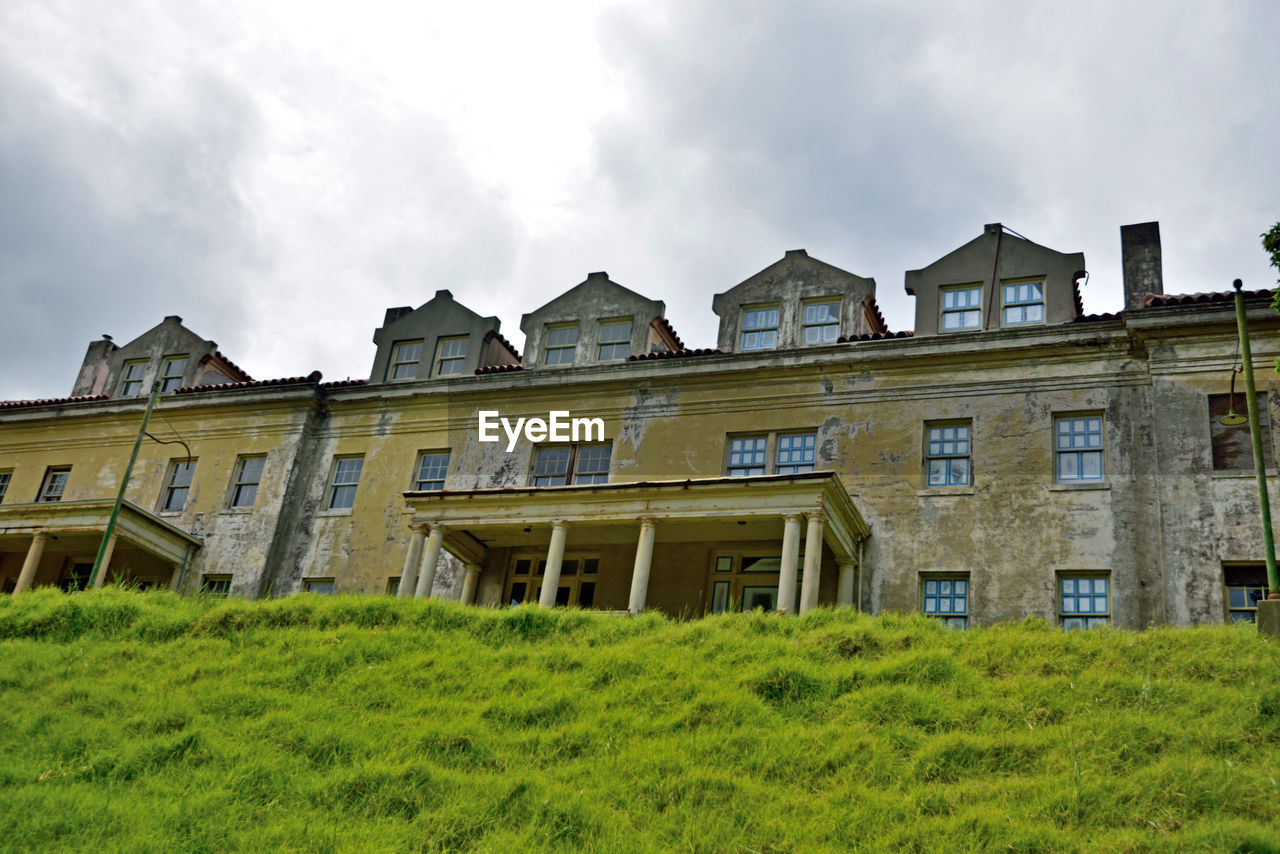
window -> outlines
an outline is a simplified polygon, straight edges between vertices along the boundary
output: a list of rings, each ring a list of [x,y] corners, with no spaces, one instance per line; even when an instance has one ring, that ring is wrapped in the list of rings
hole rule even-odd
[[[229,595],[232,578],[231,574],[207,574],[203,576],[200,592],[212,596],[225,597]]]
[[[175,460],[170,463],[169,473],[163,495],[160,511],[181,511],[185,504],[191,485],[196,465],[196,460]]]
[[[1055,421],[1055,439],[1057,478],[1059,482],[1077,482],[1100,481],[1104,478],[1102,419],[1101,415],[1075,415],[1058,417]]]
[[[401,576],[388,577],[385,593],[389,596],[398,596],[400,586]]]
[[[303,591],[310,594],[331,595],[334,593],[335,580],[332,578],[308,578],[303,580]]]
[[[560,579],[557,588],[556,607],[575,606],[583,608],[593,608],[600,561],[599,557],[569,553],[562,558]],[[513,558],[506,585],[504,601],[513,606],[529,603],[537,603],[541,594],[541,584],[546,564],[545,555],[541,557],[521,553]]]
[[[1226,601],[1229,621],[1233,623],[1240,622],[1256,622],[1257,602],[1267,597],[1267,581],[1265,564],[1252,566],[1232,566],[1224,567],[1224,582],[1226,590]]]
[[[968,485],[970,481],[970,426],[966,424],[926,426],[926,465],[927,482],[929,486],[953,486]]]
[[[549,365],[573,365],[579,331],[577,324],[547,328],[544,364]]]
[[[805,345],[836,342],[839,336],[840,324],[840,301],[826,301],[817,303],[804,304],[804,341]]]
[[[797,433],[774,433],[728,437],[725,470],[727,475],[737,477],[771,474],[794,474],[814,471],[816,459],[816,432]]]
[[[1098,576],[1064,576],[1059,578],[1059,612],[1062,628],[1068,630],[1093,628],[1107,625],[1109,621],[1109,578],[1103,574]]]
[[[122,396],[136,396],[142,394],[143,381],[147,366],[147,360],[125,362],[121,392]]]
[[[12,474],[12,471],[0,471],[0,503],[2,503],[10,482]]]
[[[71,467],[51,467],[47,469],[37,498],[37,502],[57,502],[62,500],[69,477]]]
[[[969,586],[968,577],[963,575],[952,576],[927,577],[922,579],[921,586],[922,611],[927,615],[935,617],[951,628],[967,629]]]
[[[435,376],[462,375],[464,368],[465,362],[469,347],[469,337],[465,336],[442,338],[437,342],[437,351],[435,363]]]
[[[420,454],[414,482],[414,489],[420,491],[443,490],[451,453],[447,450],[442,451],[425,451]]]
[[[779,316],[779,307],[757,307],[743,310],[742,350],[769,349],[777,348],[777,335]]]
[[[981,327],[982,285],[965,285],[965,286],[942,289],[941,330],[945,332],[954,331],[975,330]]]
[[[168,392],[181,387],[188,361],[186,356],[177,356],[165,358],[161,380],[161,393]]]
[[[1208,395],[1213,470],[1218,471],[1250,473],[1254,472],[1254,462],[1250,426],[1247,422],[1236,425],[1223,425],[1220,420],[1230,412],[1247,417],[1247,405],[1244,393],[1233,395]],[[1268,470],[1273,467],[1272,445],[1270,434],[1266,393],[1258,393],[1258,412],[1262,438],[1264,464]]]
[[[632,332],[632,323],[631,319],[604,322],[600,323],[599,344],[599,361],[604,361],[624,359],[630,354],[630,347]]]
[[[781,556],[776,554],[743,553],[729,554],[721,553],[713,555],[708,606],[709,613],[716,614],[739,610],[746,613],[760,608],[768,613],[778,608]],[[803,578],[803,551],[798,559],[794,601],[798,608]]]
[[[388,381],[407,380],[416,378],[418,366],[422,356],[423,340],[394,342],[391,363],[388,369]]]
[[[251,456],[238,459],[233,477],[231,494],[229,503],[231,508],[241,508],[252,507],[256,500],[256,495],[260,484],[265,463],[265,456]]]
[[[575,484],[598,484],[607,483],[611,454],[611,443],[586,445],[561,445],[541,447],[536,450],[532,481],[534,486],[551,486],[566,485],[571,482]]]
[[[335,459],[328,503],[328,509],[348,509],[353,507],[357,489],[363,465],[363,456],[345,457]]]
[[[1012,282],[1002,283],[1004,304],[1003,326],[1027,325],[1043,323],[1045,318],[1043,293],[1044,289],[1043,279],[1034,281]]]

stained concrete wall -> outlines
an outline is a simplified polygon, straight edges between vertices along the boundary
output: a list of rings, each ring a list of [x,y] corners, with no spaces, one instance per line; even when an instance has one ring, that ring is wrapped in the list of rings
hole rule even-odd
[[[605,272],[590,273],[586,280],[533,312],[523,315],[520,326],[525,336],[524,364],[527,368],[555,370],[563,366],[545,366],[545,339],[548,326],[573,323],[578,324],[578,340],[572,366],[584,366],[598,363],[600,324],[612,320],[630,319],[632,323],[629,356],[647,352],[650,335],[649,325],[655,318],[664,316],[665,304],[660,300],[651,300],[610,280]]]
[[[107,339],[91,342],[71,392],[71,396],[105,394],[115,397],[121,397],[125,362],[147,360],[140,395],[145,397],[164,369],[165,359],[172,357],[185,357],[187,361],[180,387],[215,384],[240,380],[241,376],[222,364],[215,341],[203,339],[183,326],[181,316],[167,316],[161,323],[124,345],[117,346]]]
[[[423,341],[421,357],[414,380],[437,379],[435,372],[439,339],[467,336],[468,345],[461,376],[473,375],[477,368],[485,365],[515,363],[515,357],[503,348],[490,346],[500,327],[498,317],[482,317],[454,300],[449,290],[439,290],[431,300],[416,309],[407,307],[388,309],[383,325],[376,330],[373,337],[376,352],[369,378],[371,383],[393,382],[389,374],[395,347],[400,342]]]

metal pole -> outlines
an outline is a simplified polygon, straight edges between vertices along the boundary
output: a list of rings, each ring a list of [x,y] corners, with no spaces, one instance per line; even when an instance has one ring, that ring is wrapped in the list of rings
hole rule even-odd
[[[101,565],[109,542],[114,532],[131,474],[145,436],[150,417],[159,394],[160,383],[158,379],[153,385],[130,459],[123,476],[118,494],[108,521],[86,588],[91,589],[94,585],[98,574],[102,569]]]
[[[1278,577],[1268,493],[1260,423],[1252,363],[1249,333],[1241,280],[1237,279],[1232,283],[1236,293],[1234,298],[1240,346],[1246,385],[1246,398],[1262,521],[1265,558],[1269,592],[1268,599],[1280,599],[1280,577]]]

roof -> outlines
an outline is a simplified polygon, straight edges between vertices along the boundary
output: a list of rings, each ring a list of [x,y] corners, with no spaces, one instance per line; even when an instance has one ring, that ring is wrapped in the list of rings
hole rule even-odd
[[[525,370],[523,364],[505,364],[503,365],[493,365],[480,367],[475,370],[475,374],[479,375],[517,371]]]
[[[686,358],[721,354],[722,350],[711,348],[701,348],[699,349],[685,349],[666,351],[657,351],[632,355],[627,357],[627,361],[640,361],[657,359]]]
[[[1159,307],[1230,302],[1234,302],[1234,291],[1221,292],[1197,293],[1182,295],[1148,294],[1143,299],[1143,307]],[[1272,299],[1274,292],[1269,289],[1241,292],[1246,299]]]
[[[98,401],[102,401],[110,399],[109,395],[101,394],[85,395],[61,398],[6,401],[0,401],[0,409],[14,409],[18,408]]]
[[[254,380],[239,382],[208,385],[182,387],[175,390],[174,394],[191,394],[227,390],[276,386],[308,384],[318,384],[322,376],[321,372],[317,370],[304,377],[295,377],[266,380]]]
[[[518,362],[521,360],[521,355],[518,351],[505,336],[495,330],[491,330],[485,335],[486,339],[492,338],[497,340]]]
[[[863,300],[863,304],[870,312],[877,324],[877,328],[875,332],[889,333],[890,331],[883,315],[877,304],[874,294],[870,294]]]
[[[685,350],[684,343],[681,338],[667,319],[661,315],[655,318],[654,323],[658,324],[671,338],[676,344],[677,350]]]

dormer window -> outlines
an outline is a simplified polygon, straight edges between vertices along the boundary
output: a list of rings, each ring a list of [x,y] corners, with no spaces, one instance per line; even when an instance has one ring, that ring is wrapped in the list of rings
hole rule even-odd
[[[161,380],[161,393],[168,392],[181,387],[187,364],[188,358],[184,355],[165,358]]]
[[[435,376],[459,375],[463,373],[465,361],[468,352],[469,340],[468,336],[440,338],[437,345],[437,353],[435,363]]]
[[[1014,282],[1003,282],[1003,296],[1004,300],[1003,319],[1003,326],[1027,325],[1044,323],[1045,317],[1044,294],[1044,283],[1042,278],[1030,281]]]
[[[807,345],[837,342],[840,332],[840,301],[825,300],[820,302],[813,302],[804,304],[804,343]]]
[[[145,360],[125,362],[121,394],[126,397],[141,395],[144,377],[148,363]]]
[[[607,361],[625,359],[630,353],[632,330],[632,319],[624,319],[601,322],[599,330],[599,361]]]
[[[778,334],[779,306],[759,306],[745,309],[743,313],[742,336],[742,350],[773,349],[777,347]]]
[[[941,331],[946,332],[966,331],[981,329],[982,297],[982,286],[977,284],[945,288],[941,289]]]
[[[547,327],[544,365],[573,365],[579,329],[577,324]]]
[[[388,380],[408,380],[416,378],[418,367],[422,354],[423,344],[422,340],[396,342],[393,349],[391,364],[388,372]]]

